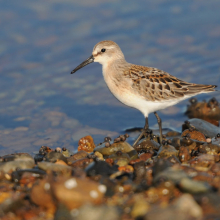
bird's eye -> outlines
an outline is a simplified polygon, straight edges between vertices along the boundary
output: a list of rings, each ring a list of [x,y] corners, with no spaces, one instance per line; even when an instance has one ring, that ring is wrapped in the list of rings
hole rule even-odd
[[[103,48],[102,50],[101,48],[101,52],[105,52],[107,50]]]

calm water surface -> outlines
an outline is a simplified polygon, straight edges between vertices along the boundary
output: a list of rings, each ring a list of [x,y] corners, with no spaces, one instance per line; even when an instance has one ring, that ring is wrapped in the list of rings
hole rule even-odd
[[[184,80],[199,83],[220,85],[220,63],[219,59],[220,51],[220,1],[191,0],[179,1],[172,0],[166,1],[159,0],[153,1],[127,1],[99,0],[91,1],[87,0],[75,1],[70,0],[58,1],[30,1],[26,0],[14,1],[6,1],[0,0],[0,7],[0,116],[0,154],[19,152],[25,152],[34,153],[41,145],[66,147],[73,150],[77,148],[77,143],[80,137],[90,134],[94,137],[95,143],[99,143],[107,135],[114,137],[123,132],[127,128],[144,126],[144,118],[141,113],[136,110],[124,106],[116,100],[108,90],[103,79],[100,65],[96,63],[91,64],[75,74],[70,76],[71,70],[88,57],[91,53],[94,45],[99,41],[108,39],[118,42],[128,62],[160,68]],[[187,119],[184,113],[188,101],[186,100],[159,113],[163,120],[163,126],[177,130],[181,130],[182,122]],[[198,96],[199,100],[208,99],[214,96],[220,101],[219,93]],[[151,128],[157,128],[156,121],[152,113],[149,120]]]

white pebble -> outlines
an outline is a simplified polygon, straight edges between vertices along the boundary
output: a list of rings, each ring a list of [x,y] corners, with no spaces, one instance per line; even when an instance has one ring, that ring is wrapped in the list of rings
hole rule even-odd
[[[90,191],[90,196],[93,198],[97,198],[98,196],[98,192],[94,190]]]
[[[163,195],[167,195],[169,192],[169,190],[167,189],[163,189],[162,191]]]
[[[207,143],[211,143],[212,141],[212,139],[211,138],[207,138],[206,141]]]
[[[64,183],[64,185],[67,189],[71,189],[77,187],[77,183],[75,178],[72,178],[68,180]]]
[[[120,186],[119,188],[119,192],[124,192],[124,187]]]
[[[104,185],[99,185],[98,188],[99,191],[103,193],[105,193],[107,189],[108,188]]]

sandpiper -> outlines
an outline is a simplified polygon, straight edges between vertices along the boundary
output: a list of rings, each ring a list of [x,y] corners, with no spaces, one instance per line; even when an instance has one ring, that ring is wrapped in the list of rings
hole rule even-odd
[[[141,111],[145,118],[145,125],[143,130],[134,143],[134,147],[149,128],[148,121],[148,117],[149,113],[154,112],[158,121],[160,133],[160,143],[162,140],[162,130],[161,121],[156,112],[157,111],[173,105],[183,100],[200,93],[206,93],[214,91],[215,85],[206,85],[190,83],[186,82],[175,77],[164,71],[155,68],[132,64],[127,62],[119,46],[114,41],[105,40],[96,44],[90,57],[75,68],[71,73],[72,74],[83,67],[93,62],[99,62],[102,66],[102,70],[105,82],[112,93],[119,101],[126,105],[137,109]]]

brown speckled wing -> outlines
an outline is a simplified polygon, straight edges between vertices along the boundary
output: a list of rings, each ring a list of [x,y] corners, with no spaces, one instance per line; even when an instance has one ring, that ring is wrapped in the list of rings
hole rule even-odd
[[[216,86],[210,85],[206,85],[190,83],[181,80],[163,71],[156,68],[142,66],[136,65],[131,65],[129,71],[128,70],[124,72],[124,75],[132,80],[132,86],[134,89],[134,91],[138,91],[139,94],[149,101],[163,101],[161,100],[167,101],[175,99],[183,98],[185,96],[192,96],[193,94],[197,94],[201,92],[209,92],[214,91]]]

